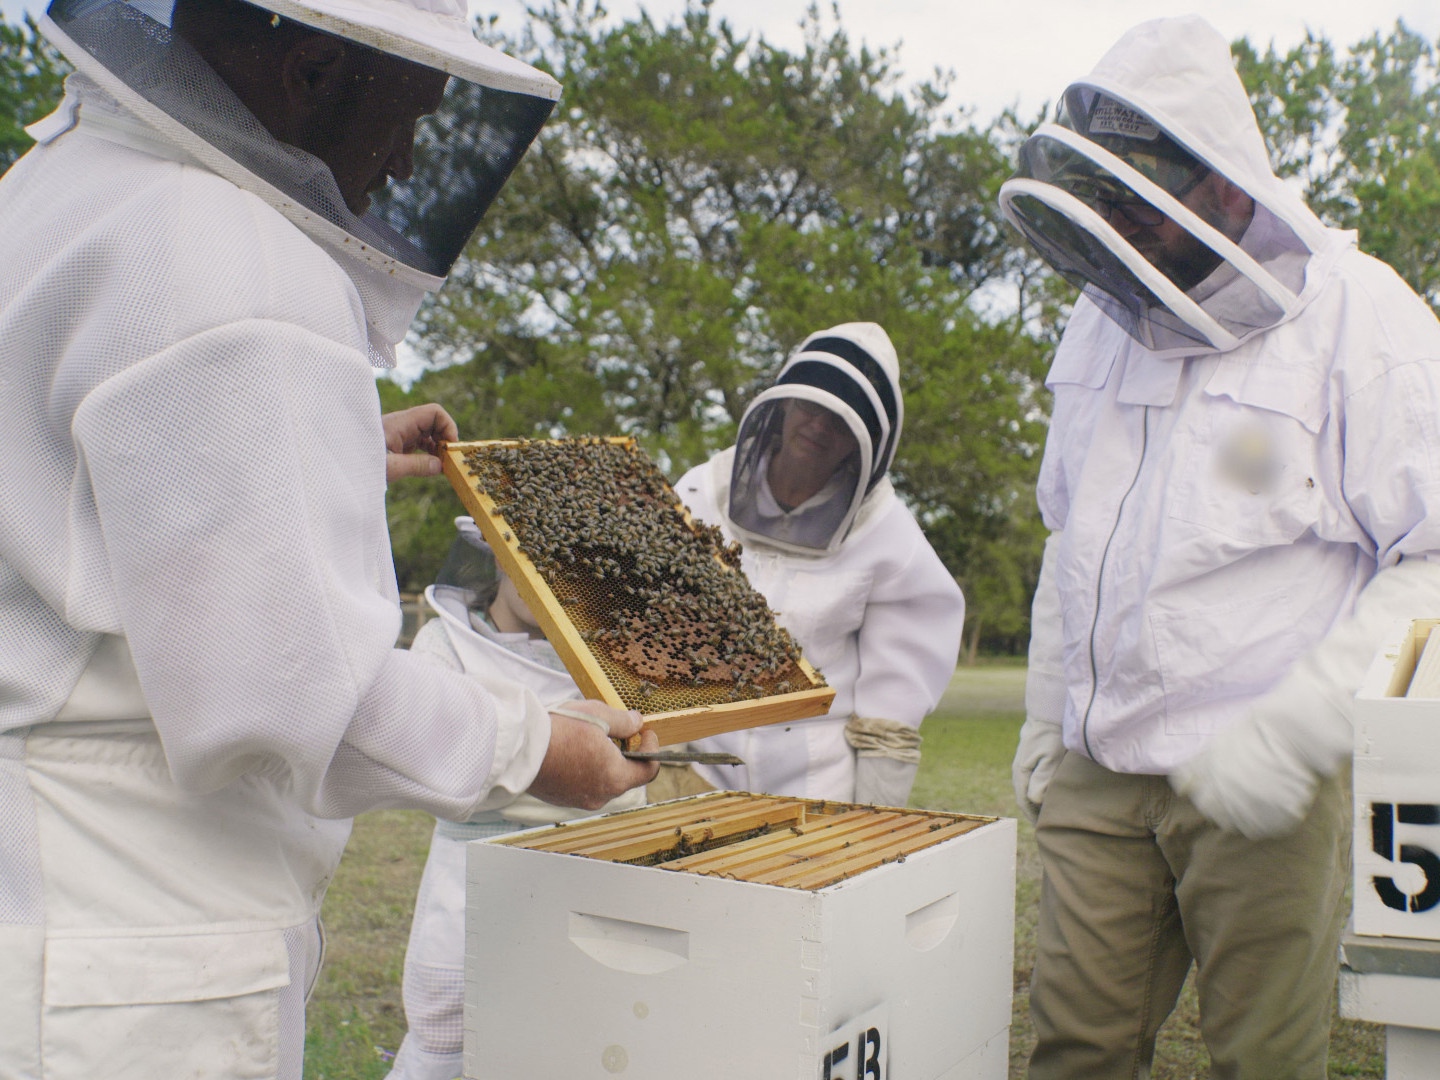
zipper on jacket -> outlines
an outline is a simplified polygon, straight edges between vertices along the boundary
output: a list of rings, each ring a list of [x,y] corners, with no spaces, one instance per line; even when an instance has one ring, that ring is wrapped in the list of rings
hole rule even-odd
[[[1142,443],[1134,475],[1118,506],[1114,521],[1103,551],[1096,582],[1095,603],[1089,638],[1089,655],[1092,683],[1091,694],[1081,722],[1082,738],[1087,756],[1095,760],[1089,737],[1088,723],[1098,692],[1098,663],[1096,653],[1096,637],[1103,592],[1103,584],[1110,550],[1117,533],[1128,500],[1138,483],[1148,447],[1148,421],[1151,406],[1145,405],[1142,422]]]

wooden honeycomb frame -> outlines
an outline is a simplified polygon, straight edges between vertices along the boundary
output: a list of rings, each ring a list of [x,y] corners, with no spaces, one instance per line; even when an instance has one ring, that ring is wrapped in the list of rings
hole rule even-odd
[[[878,807],[739,792],[717,792],[540,829],[490,841],[502,845],[805,890],[824,888],[991,823],[997,818],[932,811]]]
[[[645,703],[628,703],[611,675],[581,633],[546,578],[525,553],[497,507],[495,498],[483,489],[464,459],[476,448],[524,446],[529,440],[491,440],[487,441],[446,443],[440,450],[444,472],[494,552],[498,563],[514,584],[585,697],[601,700],[618,708],[638,708],[645,718],[643,726],[656,732],[661,746],[679,744],[725,732],[822,715],[827,712],[835,693],[803,658],[795,661],[807,684],[803,688],[735,701],[711,702],[678,709],[647,709]],[[632,451],[637,447],[632,438],[603,439]],[[687,528],[692,521],[682,506],[679,511]],[[683,691],[673,690],[668,696],[683,695]],[[612,670],[616,667],[612,656],[608,665]]]

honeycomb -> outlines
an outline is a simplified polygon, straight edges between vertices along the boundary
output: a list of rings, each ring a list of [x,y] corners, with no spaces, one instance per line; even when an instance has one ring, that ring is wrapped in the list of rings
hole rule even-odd
[[[464,463],[451,477],[506,569],[522,590],[556,647],[570,666],[562,641],[584,650],[577,658],[586,675],[615,692],[599,696],[650,716],[785,696],[824,688],[824,683],[739,568],[739,545],[726,544],[718,529],[694,522],[651,460],[629,439],[582,438],[453,444],[446,451]],[[558,641],[540,608],[558,617]],[[822,704],[789,717],[824,713],[831,693]],[[587,682],[571,667],[583,690]]]

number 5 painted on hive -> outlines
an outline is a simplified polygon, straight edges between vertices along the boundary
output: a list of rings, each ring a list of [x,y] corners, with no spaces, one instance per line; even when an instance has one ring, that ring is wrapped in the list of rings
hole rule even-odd
[[[1429,910],[1440,903],[1440,857],[1429,849],[1418,845],[1402,844],[1399,850],[1399,861],[1417,865],[1424,874],[1425,884],[1419,893],[1411,896],[1400,889],[1391,877],[1372,876],[1372,882],[1383,904],[1395,910],[1417,913]],[[1396,820],[1403,824],[1426,825],[1440,825],[1440,806],[1429,804],[1406,804],[1372,803],[1372,849],[1388,862],[1396,862],[1394,830]]]

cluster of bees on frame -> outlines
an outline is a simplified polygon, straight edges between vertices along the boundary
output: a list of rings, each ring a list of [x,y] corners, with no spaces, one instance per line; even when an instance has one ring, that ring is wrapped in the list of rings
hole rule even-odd
[[[654,464],[633,446],[600,438],[527,440],[476,447],[464,457],[476,485],[493,500],[507,534],[535,566],[596,658],[606,658],[632,678],[617,681],[616,689],[629,706],[645,711],[719,701],[738,701],[812,688],[816,683],[798,667],[799,648],[739,569],[740,545],[725,543],[718,529],[690,522]]]

